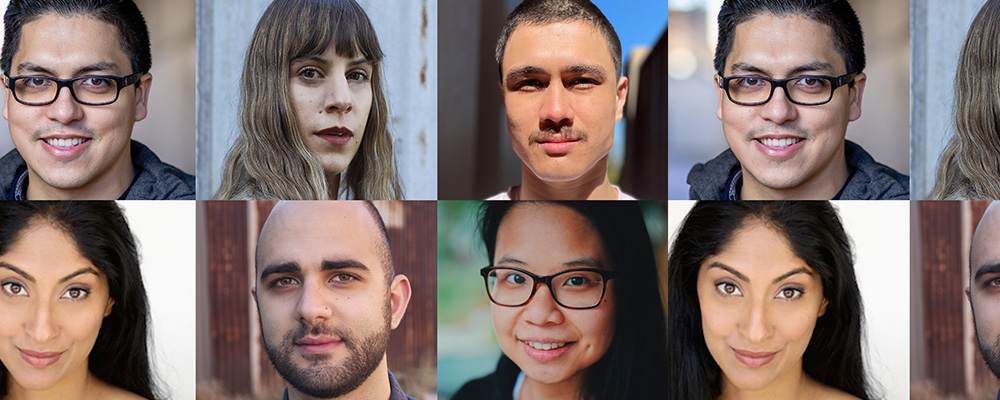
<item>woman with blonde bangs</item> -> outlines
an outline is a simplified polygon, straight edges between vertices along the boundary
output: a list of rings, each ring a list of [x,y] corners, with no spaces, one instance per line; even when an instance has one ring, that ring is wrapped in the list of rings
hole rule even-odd
[[[381,67],[383,56],[375,31],[363,9],[353,0],[275,0],[266,10],[257,25],[249,46],[240,85],[239,127],[241,133],[226,157],[221,186],[215,199],[403,199],[397,170],[392,135],[388,128],[388,111]]]
[[[1000,199],[1000,88],[995,84],[1000,78],[1000,65],[996,51],[1000,46],[1000,0],[989,0],[984,4],[971,24],[960,56],[955,79],[955,102],[953,116],[954,133],[941,155],[934,189],[929,196],[928,200],[979,199]]]

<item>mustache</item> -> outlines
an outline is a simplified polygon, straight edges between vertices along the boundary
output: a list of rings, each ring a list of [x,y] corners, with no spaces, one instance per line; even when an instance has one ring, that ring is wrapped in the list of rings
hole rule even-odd
[[[33,132],[31,136],[31,140],[38,140],[47,135],[55,131],[65,131],[67,130],[76,132],[81,136],[91,139],[95,138],[99,135],[92,129],[74,124],[66,125],[55,124],[45,128],[39,129]]]
[[[807,129],[797,126],[780,126],[773,124],[768,124],[766,126],[755,128],[745,134],[745,140],[748,141],[752,140],[759,135],[767,132],[784,131],[789,131],[793,132],[798,136],[802,137],[805,139],[812,139],[814,135]]]
[[[291,330],[284,336],[283,341],[287,344],[291,345],[309,335],[318,336],[329,336],[339,338],[349,348],[354,349],[354,344],[352,334],[349,330],[341,328],[336,328],[329,324],[323,323],[312,325],[308,325],[301,321],[295,328]]]
[[[561,141],[570,140],[577,140],[585,143],[589,138],[589,135],[586,131],[567,126],[556,130],[557,129],[536,130],[529,135],[529,142],[554,141],[554,136],[558,135],[561,137]]]

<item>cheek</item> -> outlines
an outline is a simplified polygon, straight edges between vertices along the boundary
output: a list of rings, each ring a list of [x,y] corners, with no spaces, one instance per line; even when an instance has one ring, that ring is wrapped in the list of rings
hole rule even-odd
[[[497,339],[502,345],[511,339],[512,342],[513,328],[515,324],[517,308],[505,307],[498,306],[491,303],[490,306],[491,316]]]

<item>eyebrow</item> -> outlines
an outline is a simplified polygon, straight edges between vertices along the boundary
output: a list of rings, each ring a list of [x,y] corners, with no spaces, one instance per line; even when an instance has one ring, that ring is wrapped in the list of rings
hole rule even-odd
[[[724,264],[718,262],[714,262],[707,268],[717,268],[722,269],[734,275],[741,280],[749,283],[750,281],[748,277],[732,268]],[[778,283],[788,278],[797,274],[806,274],[810,276],[814,276],[814,273],[803,267],[788,272],[772,280],[772,284]]]
[[[598,259],[591,257],[582,258],[566,262],[562,264],[564,270],[567,269],[583,267],[588,267],[598,269],[606,269],[603,263]],[[495,265],[512,264],[518,264],[522,266],[527,266],[527,263],[511,257],[502,257]]]
[[[261,275],[260,280],[264,280],[267,276],[275,274],[290,273],[300,273],[301,269],[297,262],[284,262],[286,263],[273,264],[269,265],[263,269]]]
[[[513,68],[507,73],[505,81],[513,80],[524,77],[530,75],[545,74],[545,69],[535,66],[521,66],[523,67]]]
[[[976,282],[980,281],[983,276],[990,274],[994,274],[1000,272],[1000,263],[995,263],[991,264],[986,264],[978,267],[975,273],[974,280]]]
[[[78,68],[72,75],[75,76],[91,72],[100,71],[106,71],[110,73],[117,73],[118,65],[112,62],[107,62],[101,61]],[[33,63],[27,62],[18,65],[17,70],[18,74],[29,73],[41,73],[54,76],[58,76],[58,74],[49,69]]]
[[[98,271],[91,267],[84,267],[62,278],[58,281],[58,285],[64,283],[78,276],[89,273],[96,276],[100,276]],[[33,283],[37,283],[36,279],[32,276],[24,271],[16,267],[4,262],[0,262],[0,268],[5,268],[21,276],[25,279]]]
[[[583,64],[579,65],[572,65],[562,69],[562,73],[567,74],[589,74],[594,75],[598,79],[602,81],[605,79],[606,75],[605,69],[597,65],[587,64]]]
[[[343,260],[338,260],[334,261],[328,260],[321,261],[321,271],[339,270],[348,269],[356,269],[370,272],[370,269],[363,263],[357,260],[351,259],[347,259]]]
[[[793,76],[805,72],[814,72],[819,71],[823,73],[832,73],[833,68],[830,63],[816,61],[801,65],[796,67],[788,71],[788,76]],[[747,73],[757,73],[768,76],[773,76],[771,71],[749,64],[741,62],[736,62],[731,67],[734,74]]]
[[[330,65],[331,61],[318,55],[309,55],[294,59],[291,63],[299,63],[307,61],[312,61],[326,65]],[[373,66],[372,62],[367,59],[363,57],[358,58],[348,62],[348,66],[352,67],[359,65],[364,65]]]

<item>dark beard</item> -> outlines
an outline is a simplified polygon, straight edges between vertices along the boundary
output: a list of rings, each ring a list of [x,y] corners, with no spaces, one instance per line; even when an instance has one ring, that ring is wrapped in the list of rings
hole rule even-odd
[[[301,322],[297,327],[286,334],[278,346],[272,346],[262,334],[264,347],[277,372],[293,387],[303,393],[316,398],[337,398],[354,391],[370,376],[379,365],[384,355],[387,345],[391,322],[388,303],[385,312],[385,327],[366,337],[356,338],[354,331],[344,328],[335,328],[327,324],[318,324],[310,327]],[[342,365],[325,365],[324,362],[331,357],[325,354],[302,355],[304,359],[312,363],[308,366],[300,369],[292,360],[295,342],[308,334],[340,337],[350,354]]]
[[[979,340],[978,330],[978,326],[975,319],[975,313],[973,313],[974,328],[977,333],[977,343],[984,360],[992,372],[996,377],[1000,378],[1000,336],[995,340],[992,347],[989,347]]]

